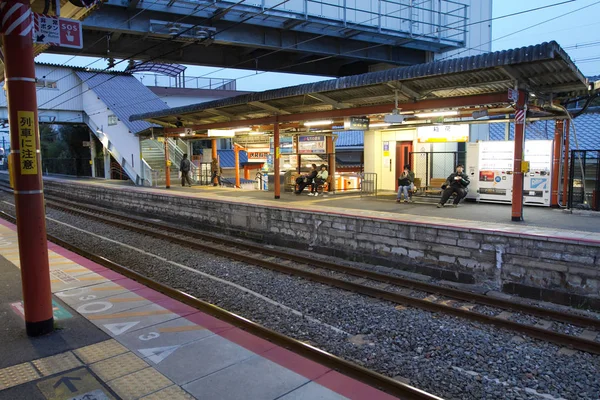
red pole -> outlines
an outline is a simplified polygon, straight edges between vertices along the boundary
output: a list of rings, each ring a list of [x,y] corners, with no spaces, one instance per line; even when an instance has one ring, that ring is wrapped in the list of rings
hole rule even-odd
[[[276,199],[280,199],[280,143],[279,120],[279,116],[277,116],[274,125],[274,153],[275,151],[274,158],[274,188],[275,192],[274,197]]]
[[[168,138],[166,135],[164,139],[165,153],[165,184],[167,189],[171,188],[170,187],[170,168],[171,162],[169,159],[169,153]]]
[[[216,139],[212,139],[211,144],[212,156],[212,160],[216,160],[218,158],[217,147],[217,141]],[[217,184],[218,183],[218,179],[216,176],[211,183],[213,184]]]
[[[236,144],[234,144],[234,148],[235,166],[235,182],[236,188],[240,188],[241,187],[240,180],[240,174],[239,167],[240,169],[239,160],[239,156],[240,146]]]
[[[562,142],[564,127],[564,120],[556,120],[555,123],[554,148],[553,153],[552,182],[551,207],[559,207],[558,200],[560,178],[559,176],[560,168],[560,162],[562,146]]]
[[[11,0],[2,3],[1,20],[6,19],[2,27],[2,35],[7,90],[11,144],[15,180],[14,190],[25,319],[26,331],[28,336],[38,336],[53,332],[54,326],[51,287],[47,245],[41,161],[32,36],[33,19],[28,0]],[[14,11],[10,16],[8,11]]]
[[[570,121],[568,118],[566,121],[565,133],[564,150],[563,182],[563,193],[562,198],[563,202],[563,206],[566,206],[568,202],[568,193],[569,177],[570,155],[569,150],[570,152],[570,138],[569,140],[570,134]]]
[[[526,105],[528,93],[522,90],[518,90],[519,96],[517,101],[515,113],[515,131],[513,185],[512,200],[512,221],[523,221],[523,191],[524,175],[522,171],[522,164],[524,149],[525,128]],[[522,115],[521,119],[518,115]]]

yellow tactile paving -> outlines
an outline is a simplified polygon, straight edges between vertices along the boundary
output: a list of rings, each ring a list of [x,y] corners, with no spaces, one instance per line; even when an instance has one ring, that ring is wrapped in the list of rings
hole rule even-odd
[[[127,352],[129,351],[115,340],[110,340],[92,345],[75,350],[74,352],[81,360],[87,364],[89,364],[107,359]]]
[[[157,371],[150,367],[145,369],[123,377],[109,382],[108,385],[124,400],[133,400],[153,393],[173,385],[171,381]]]
[[[110,381],[128,375],[146,368],[149,366],[146,362],[132,353],[129,352],[91,365],[91,368],[96,375],[105,381]]]
[[[168,310],[156,310],[154,311],[132,312],[126,312],[114,314],[94,315],[87,316],[88,321],[89,320],[112,319],[119,318],[124,318],[135,317],[155,315],[172,314],[172,312]]]
[[[41,372],[42,376],[47,376],[55,374],[82,366],[82,364],[75,356],[72,352],[66,352],[53,356],[36,360],[32,362],[39,371]]]
[[[173,400],[194,400],[194,397],[189,394],[179,387],[177,386],[171,386],[169,387],[149,395],[140,399],[141,400],[162,400],[166,399]]]
[[[13,366],[5,368],[0,370],[0,390],[8,388],[32,381],[40,378],[40,375],[31,363],[24,363]]]

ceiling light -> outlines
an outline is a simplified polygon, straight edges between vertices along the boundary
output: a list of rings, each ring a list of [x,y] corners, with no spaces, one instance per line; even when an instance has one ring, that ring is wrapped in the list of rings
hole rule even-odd
[[[369,125],[369,129],[370,128],[387,127],[391,125],[390,123],[385,123],[386,122],[382,123],[374,123]]]
[[[181,137],[185,137],[186,135],[186,133],[180,133],[179,136]]]
[[[249,132],[249,135],[263,135],[266,133],[264,132],[253,131]]]
[[[236,128],[232,129],[232,131],[237,133],[242,132],[248,132],[252,130],[252,128],[250,127],[244,127],[240,128]]]
[[[418,118],[429,118],[438,117],[455,116],[459,114],[459,112],[454,110],[455,111],[443,111],[424,113],[419,113],[414,115]]]
[[[323,126],[330,125],[334,123],[334,121],[330,120],[320,120],[318,121],[314,121],[304,122],[303,125],[308,127],[317,126]]]
[[[211,137],[234,137],[235,135],[235,131],[231,130],[210,130],[209,128],[208,132],[208,136]]]

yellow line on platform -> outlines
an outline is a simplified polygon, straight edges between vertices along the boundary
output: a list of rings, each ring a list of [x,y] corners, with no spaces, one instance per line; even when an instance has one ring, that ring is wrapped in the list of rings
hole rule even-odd
[[[108,299],[109,302],[114,303],[119,303],[134,302],[146,300],[142,297],[137,297],[135,298],[122,298]]]
[[[95,288],[91,288],[92,291],[107,291],[118,290],[125,289],[121,286],[115,285],[116,286],[101,287]]]
[[[195,325],[191,326],[183,326],[171,327],[159,328],[158,331],[162,333],[168,333],[181,332],[190,331],[201,330],[205,330],[207,329],[203,327],[198,325]]]
[[[149,316],[156,315],[173,314],[170,310],[157,310],[156,311],[134,312],[129,312],[114,314],[96,315],[86,316],[89,320],[112,319],[123,318],[134,317]]]

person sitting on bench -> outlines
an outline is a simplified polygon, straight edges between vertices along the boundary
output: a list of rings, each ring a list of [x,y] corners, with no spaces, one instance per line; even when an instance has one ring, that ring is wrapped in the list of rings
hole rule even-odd
[[[298,186],[298,190],[294,193],[297,195],[300,195],[306,186],[310,185],[316,177],[318,172],[316,164],[312,164],[312,167],[311,171],[307,174],[301,176],[296,179],[296,182]]]
[[[404,194],[404,202],[407,203],[409,202],[409,191],[412,191],[414,183],[415,176],[414,172],[410,170],[410,165],[404,165],[404,170],[402,174],[398,179],[398,192],[396,202],[399,203],[401,202],[401,195]]]
[[[443,207],[453,193],[457,193],[453,202],[453,207],[457,207],[459,203],[466,195],[468,191],[467,188],[470,182],[468,176],[463,172],[464,168],[463,164],[459,164],[456,168],[456,172],[451,174],[447,179],[442,187],[443,191],[441,199],[437,206],[439,208]]]
[[[310,194],[309,192],[309,196],[318,196],[318,190],[317,190],[319,186],[324,184],[329,176],[326,165],[322,164],[324,165],[321,165],[320,170],[317,174],[312,184],[312,189]]]

